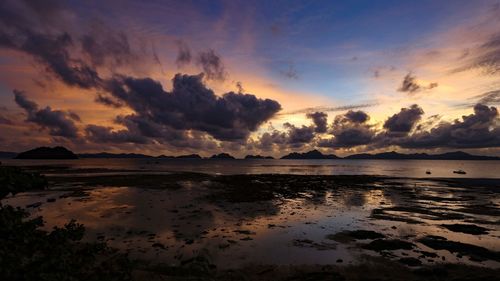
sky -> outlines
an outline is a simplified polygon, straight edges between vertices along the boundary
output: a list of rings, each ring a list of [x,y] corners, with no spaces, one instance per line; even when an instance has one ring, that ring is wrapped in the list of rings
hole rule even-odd
[[[206,156],[224,151],[239,157],[249,154],[281,156],[290,152],[317,149],[342,156],[357,153],[373,153],[386,151],[439,153],[460,150],[483,155],[500,155],[500,128],[497,108],[500,102],[500,0],[452,1],[195,1],[57,1],[5,0],[0,2],[0,151],[23,151],[38,146],[62,145],[77,152],[115,152],[177,155],[196,153]]]

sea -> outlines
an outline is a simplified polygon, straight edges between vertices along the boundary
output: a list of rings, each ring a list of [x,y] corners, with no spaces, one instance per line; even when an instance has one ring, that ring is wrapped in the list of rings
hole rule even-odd
[[[55,168],[64,167],[65,174],[71,173],[71,170],[79,170],[79,176],[82,170],[89,170],[89,175],[97,173],[101,174],[152,173],[195,172],[217,175],[244,174],[289,174],[312,175],[376,175],[392,177],[425,178],[500,178],[500,161],[494,160],[487,161],[479,160],[375,160],[345,159],[308,160],[258,159],[247,160],[203,159],[157,159],[153,158],[139,159],[115,159],[110,158],[102,159],[85,158],[72,160],[40,160],[2,159],[2,164],[12,166],[51,166]],[[466,174],[458,174],[453,171],[463,170]]]

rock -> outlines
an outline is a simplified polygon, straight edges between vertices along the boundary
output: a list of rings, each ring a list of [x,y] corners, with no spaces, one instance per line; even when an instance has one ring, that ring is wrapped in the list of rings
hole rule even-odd
[[[413,267],[417,266],[421,266],[422,264],[422,262],[416,258],[410,257],[407,257],[399,259],[399,262],[406,265]]]
[[[488,229],[486,228],[475,225],[469,224],[443,224],[441,226],[450,230],[454,232],[458,232],[475,235],[488,234]]]
[[[379,252],[383,251],[402,250],[410,250],[415,246],[413,243],[396,239],[392,239],[388,240],[384,239],[377,239],[368,244],[363,245],[362,248]]]

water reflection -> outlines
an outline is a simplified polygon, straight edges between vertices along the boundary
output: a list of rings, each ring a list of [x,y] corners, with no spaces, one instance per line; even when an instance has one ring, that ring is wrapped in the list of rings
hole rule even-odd
[[[47,169],[47,172],[70,173],[72,169],[78,169],[80,173],[85,172],[91,174],[97,172],[118,173],[133,172],[162,173],[170,171],[180,171],[199,172],[213,174],[266,174],[270,173],[287,174],[320,175],[380,175],[400,177],[425,178],[429,177],[438,178],[500,178],[500,161],[417,160],[298,160],[225,160],[161,159],[154,160],[146,159],[88,159],[66,160],[24,160],[8,159],[3,161],[5,165],[33,166],[52,166],[54,169]],[[461,175],[452,172],[458,169],[466,170],[467,174]],[[425,174],[428,169],[432,174]],[[67,168],[65,172],[62,168]]]
[[[388,252],[377,252],[363,249],[356,245],[369,243],[371,240],[361,240],[356,243],[343,243],[329,239],[330,235],[346,230],[371,230],[382,234],[389,239],[404,239],[417,245],[413,250],[398,250],[390,252],[391,257],[422,256],[421,251],[436,253],[436,258],[425,258],[421,262],[430,263],[442,260],[499,267],[499,261],[475,261],[462,254],[458,255],[449,251],[432,249],[418,242],[420,238],[429,235],[442,236],[449,240],[483,247],[492,251],[500,251],[498,220],[498,191],[495,187],[477,186],[470,188],[443,181],[396,179],[376,180],[365,183],[331,185],[330,179],[296,177],[284,177],[280,180],[250,177],[240,183],[262,188],[267,184],[273,185],[273,196],[248,202],[227,195],[231,188],[220,188],[221,181],[183,181],[181,189],[151,189],[128,187],[112,187],[89,189],[84,192],[54,191],[20,194],[1,202],[23,207],[39,201],[42,205],[31,209],[33,216],[43,215],[47,228],[65,223],[71,219],[76,219],[87,227],[87,238],[105,240],[112,246],[128,252],[134,257],[175,264],[203,252],[211,257],[215,263],[223,267],[234,267],[252,263],[293,264],[331,264],[341,258],[344,264],[355,263],[361,255],[380,255]],[[443,224],[472,224],[488,229],[487,234],[479,235],[450,231]],[[300,192],[289,192],[294,185],[303,187]]]

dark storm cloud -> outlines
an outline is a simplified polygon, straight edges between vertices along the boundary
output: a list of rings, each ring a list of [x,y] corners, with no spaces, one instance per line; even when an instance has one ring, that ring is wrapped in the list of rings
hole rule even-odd
[[[128,143],[145,144],[149,142],[148,138],[145,137],[140,134],[135,133],[128,130],[120,130],[114,131],[109,127],[100,126],[96,125],[88,125],[85,129],[87,139],[97,143]]]
[[[212,50],[201,52],[196,58],[196,63],[203,69],[204,75],[193,76],[177,75],[173,80],[174,86],[172,92],[165,92],[160,83],[148,78],[137,79],[112,73],[112,78],[106,79],[100,77],[96,68],[102,66],[108,68],[127,63],[134,57],[126,34],[107,29],[97,22],[84,35],[78,36],[65,32],[66,25],[60,21],[50,20],[62,18],[64,14],[58,6],[49,6],[39,10],[23,2],[9,1],[0,3],[0,47],[12,49],[31,55],[50,73],[65,84],[85,89],[94,89],[98,92],[94,101],[113,107],[127,106],[136,112],[132,115],[121,120],[129,131],[113,131],[105,127],[89,127],[87,131],[89,136],[97,140],[99,136],[106,140],[143,142],[139,135],[155,139],[165,140],[167,135],[174,135],[170,139],[183,139],[184,131],[202,131],[220,140],[229,141],[246,139],[248,135],[280,110],[281,106],[275,101],[267,99],[259,99],[253,95],[230,92],[218,97],[201,82],[203,77],[212,80],[224,80],[226,73],[221,58]],[[30,113],[31,121],[43,124],[42,120],[33,117],[37,111],[37,105],[19,96],[18,103]],[[192,60],[190,51],[186,44],[179,43],[180,51],[177,62],[181,64],[188,63]],[[48,110],[38,110],[46,115],[59,117],[60,121],[76,121],[67,113]],[[52,130],[52,134],[72,135],[69,124],[59,132]],[[157,136],[152,134],[153,130],[158,130]],[[80,57],[72,57],[80,52]]]
[[[364,111],[353,111],[351,110],[343,115],[337,115],[335,118],[330,133],[334,136],[331,138],[318,140],[318,147],[352,147],[362,145],[366,145],[372,142],[376,134],[375,130],[371,125],[367,124],[369,117]]]
[[[160,83],[148,78],[138,79],[130,77],[118,76],[108,82],[106,87],[112,94],[114,98],[125,104],[136,112],[136,118],[162,126],[166,126],[178,130],[196,130],[205,132],[220,140],[228,141],[246,139],[251,132],[256,130],[259,126],[277,113],[281,108],[280,104],[274,100],[257,98],[253,95],[230,92],[224,94],[220,97],[216,96],[213,91],[207,88],[203,83],[203,74],[197,75],[185,75],[177,74],[173,79],[173,88],[171,92],[166,92]]]
[[[315,137],[315,126],[307,126],[303,125],[299,127],[289,123],[286,123],[282,125],[287,131],[274,130],[271,132],[265,132],[258,138],[256,146],[261,149],[266,150],[271,150],[275,146],[280,150],[290,148],[295,149],[311,143]]]
[[[190,50],[188,45],[182,41],[178,41],[178,53],[176,59],[176,64],[178,68],[182,67],[185,65],[190,63],[192,59],[191,51]]]
[[[77,138],[78,134],[78,130],[74,123],[74,119],[79,119],[79,116],[74,113],[70,113],[57,110],[53,110],[48,106],[42,109],[39,109],[36,103],[26,98],[23,92],[14,89],[15,102],[26,111],[27,115],[26,121],[39,125],[42,128],[49,130],[50,135],[55,136],[59,136],[69,138]]]
[[[315,126],[315,132],[318,133],[325,133],[327,130],[327,119],[328,115],[326,113],[322,112],[315,112],[313,113],[308,113],[306,114],[307,118],[308,118],[312,119]]]
[[[102,94],[97,94],[97,95],[94,101],[96,102],[110,107],[119,108],[123,106],[123,104],[119,101],[114,98],[106,96]]]
[[[415,104],[408,108],[402,108],[400,112],[393,115],[386,120],[383,126],[388,132],[403,133],[409,133],[414,127],[421,118],[424,113],[423,109],[416,104]]]
[[[330,133],[334,136],[328,139],[320,139],[317,144],[320,147],[331,147],[335,148],[344,147],[351,147],[369,144],[373,139],[376,133],[374,129],[366,122],[371,118],[364,111],[353,111],[351,110],[344,114],[335,116]]]
[[[313,125],[307,126],[298,126],[288,123],[283,124],[286,131],[281,132],[274,129],[272,133],[265,133],[258,139],[261,147],[269,148],[276,144],[280,149],[291,148],[298,148],[307,145],[316,145],[320,147],[350,147],[369,144],[374,139],[377,132],[372,125],[366,124],[370,117],[364,111],[353,111],[351,110],[344,114],[336,116],[330,130],[328,130],[327,118],[327,114],[322,112],[309,113],[305,116],[313,120]],[[331,138],[322,139],[318,138],[325,133],[331,134]]]
[[[414,76],[410,73],[408,73],[404,78],[402,83],[398,89],[397,90],[401,92],[404,92],[409,94],[413,94],[418,92],[422,90],[429,90],[438,87],[438,83],[434,82],[430,83],[428,86],[422,85],[418,83],[415,76]]]
[[[356,111],[350,110],[343,116],[352,122],[355,123],[364,123],[369,120],[369,115],[363,111]]]
[[[214,150],[218,145],[204,132],[192,131],[188,132],[183,130],[176,130],[153,122],[133,114],[131,115],[117,117],[115,122],[126,127],[126,129],[118,130],[114,130],[110,127],[94,125],[88,125],[85,130],[87,139],[95,142],[115,144],[131,143],[138,144],[156,144],[167,145],[171,147],[177,147],[183,149],[188,148],[202,150]]]
[[[496,147],[500,147],[500,128],[498,125],[498,112],[496,107],[490,107],[480,104],[474,105],[474,113],[466,116],[462,116],[462,120],[457,119],[453,122],[442,122],[432,128],[428,131],[417,132],[406,138],[397,142],[399,146],[407,148],[432,148],[437,147],[460,148],[473,148]]]
[[[289,144],[292,146],[300,146],[307,143],[311,142],[312,140],[315,136],[315,126],[308,126],[302,125],[301,127],[297,127],[289,123],[284,123],[284,127],[288,129],[287,142]]]
[[[273,132],[266,132],[262,134],[258,140],[258,142],[257,146],[262,149],[264,150],[268,150],[272,149],[274,144],[281,146],[287,144],[288,140],[286,133],[276,130],[271,131]]]
[[[218,54],[216,54],[214,50],[211,49],[204,52],[200,52],[197,57],[196,60],[197,65],[199,65],[206,76],[206,79],[211,80],[217,80],[221,81],[225,80],[226,76],[226,72],[222,60]]]

